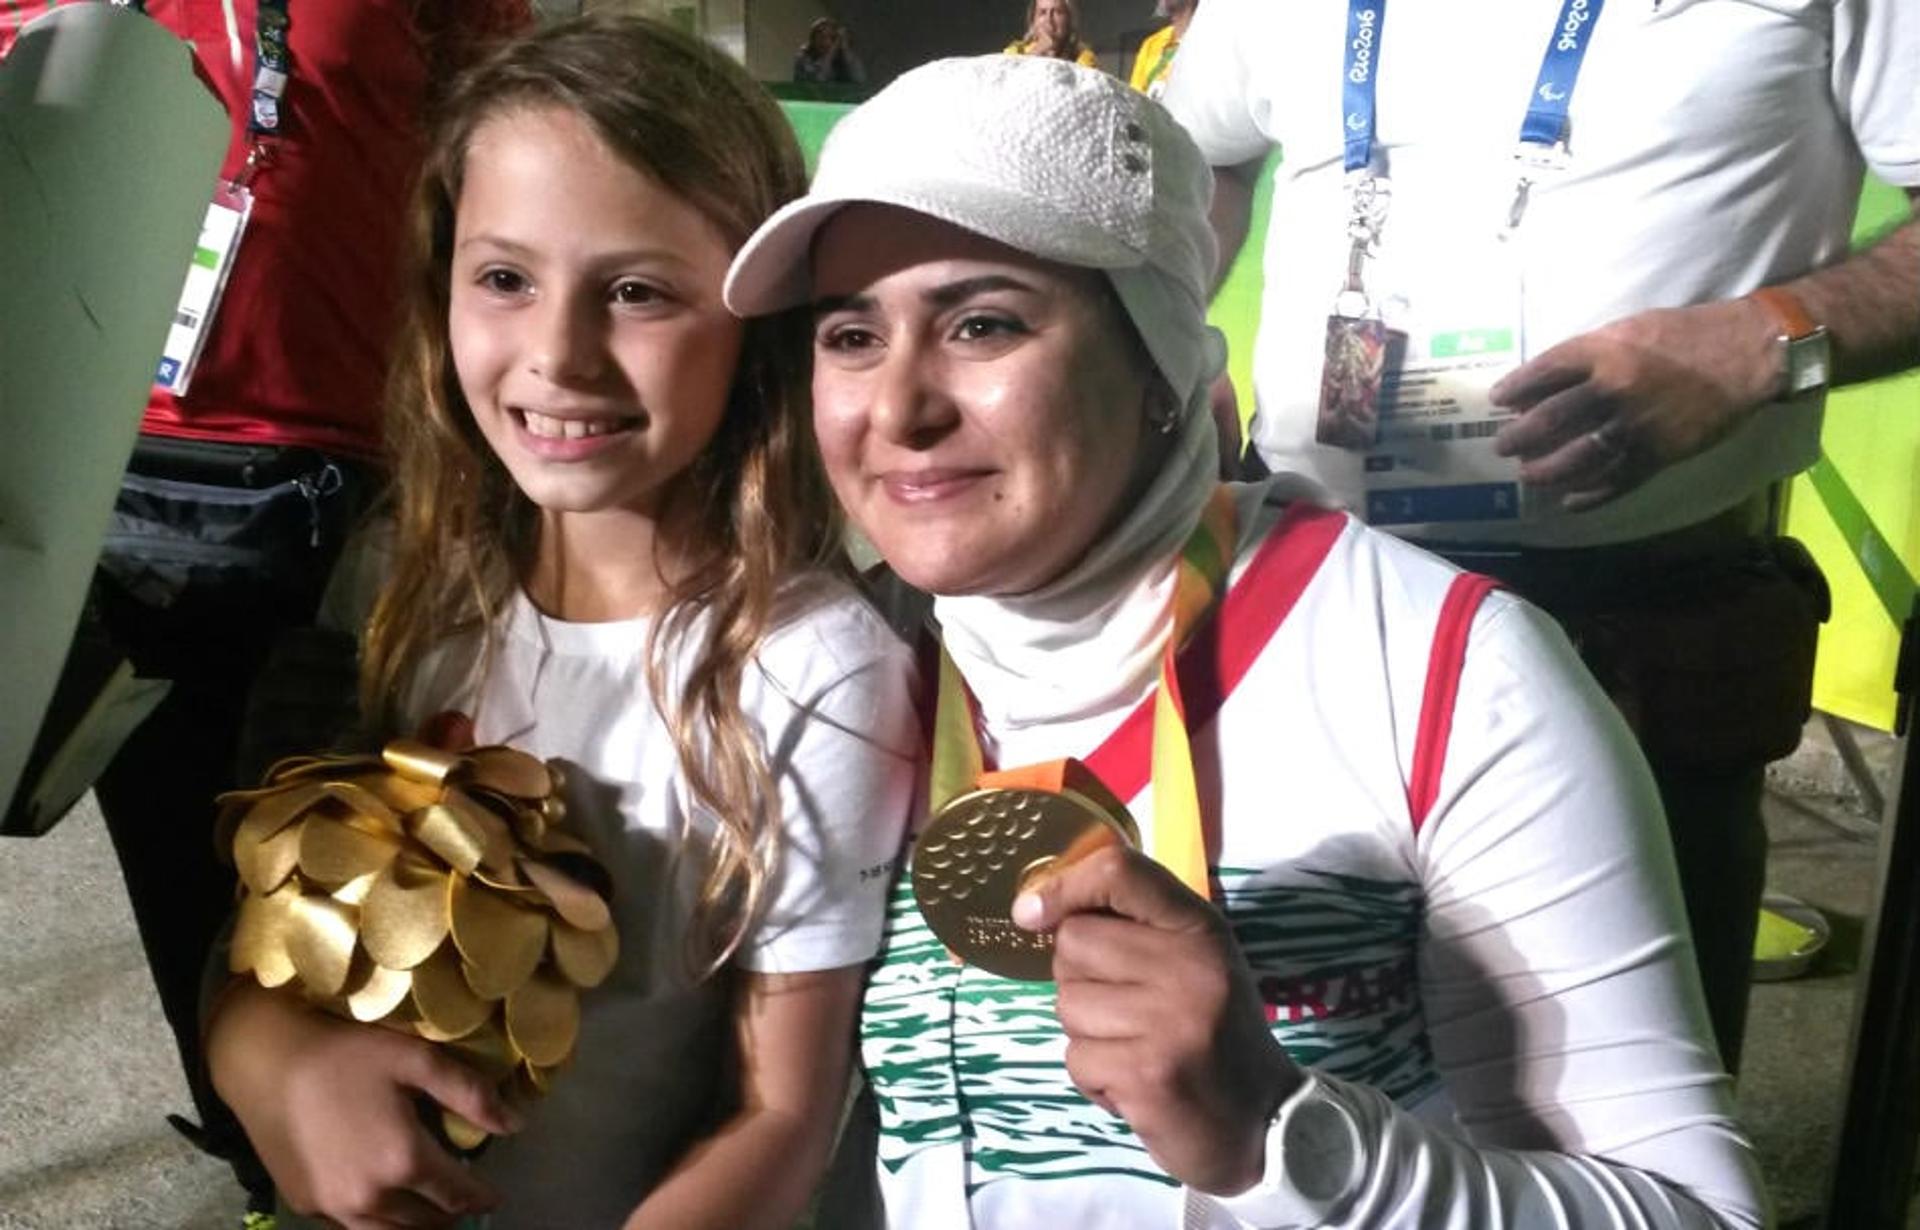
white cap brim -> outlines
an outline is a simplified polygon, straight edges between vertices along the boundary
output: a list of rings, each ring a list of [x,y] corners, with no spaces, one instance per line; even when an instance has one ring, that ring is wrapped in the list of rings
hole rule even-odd
[[[1029,254],[1071,265],[1104,270],[1142,267],[1148,258],[1109,230],[1085,220],[1038,208],[1033,198],[976,182],[937,182],[918,177],[911,185],[866,184],[858,194],[812,194],[783,206],[753,234],[736,255],[723,285],[724,304],[737,316],[753,317],[807,304],[812,300],[812,246],[819,229],[842,208],[862,203],[895,206],[940,220]]]

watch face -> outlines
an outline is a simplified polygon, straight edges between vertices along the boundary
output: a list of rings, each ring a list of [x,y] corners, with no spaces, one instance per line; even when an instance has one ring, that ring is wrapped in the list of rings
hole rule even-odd
[[[1829,372],[1830,357],[1828,336],[1823,328],[1807,336],[1787,339],[1787,393],[1790,397],[1825,387],[1830,383]]]
[[[1331,1202],[1343,1200],[1350,1192],[1358,1173],[1360,1143],[1356,1126],[1343,1108],[1312,1096],[1294,1109],[1287,1121],[1282,1153],[1288,1182],[1307,1200]]]

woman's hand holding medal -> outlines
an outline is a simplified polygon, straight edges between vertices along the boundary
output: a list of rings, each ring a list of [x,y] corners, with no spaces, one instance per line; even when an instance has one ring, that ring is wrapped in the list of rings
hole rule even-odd
[[[1196,1189],[1221,1194],[1242,1192],[1263,1177],[1265,1133],[1272,1113],[1304,1077],[1269,1031],[1249,968],[1220,914],[1140,851],[1115,846],[1093,853],[1030,887],[1014,904],[1014,922],[1029,931],[1054,931],[1058,1018],[1069,1039],[1066,1065],[1077,1087],[1091,1100],[1126,1120],[1165,1172]]]

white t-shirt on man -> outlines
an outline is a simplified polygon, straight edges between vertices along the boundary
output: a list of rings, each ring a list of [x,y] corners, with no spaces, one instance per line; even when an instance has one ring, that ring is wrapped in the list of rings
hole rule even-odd
[[[1484,295],[1511,259],[1523,358],[1639,310],[1727,299],[1835,262],[1845,256],[1865,168],[1896,185],[1920,186],[1920,6],[1905,0],[1611,0],[1598,16],[1570,104],[1568,166],[1533,185],[1520,227],[1499,241],[1514,198],[1520,125],[1562,4],[1555,0],[1511,5],[1385,5],[1377,44],[1377,135],[1392,189],[1381,249],[1367,276],[1376,298],[1428,284]],[[1348,5],[1206,0],[1183,42],[1164,101],[1216,166],[1238,164],[1282,149],[1264,255],[1265,287],[1254,365],[1257,407],[1251,435],[1269,468],[1312,477],[1352,508],[1361,506],[1361,453],[1314,442],[1326,324],[1348,260],[1342,93]],[[1724,442],[1596,510],[1539,520],[1394,525],[1395,532],[1432,540],[1569,547],[1633,540],[1700,522],[1811,463],[1818,451],[1819,405],[1768,405]]]

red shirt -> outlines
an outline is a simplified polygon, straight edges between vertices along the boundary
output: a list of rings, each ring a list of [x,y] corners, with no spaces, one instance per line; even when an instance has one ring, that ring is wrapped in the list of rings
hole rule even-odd
[[[236,443],[303,446],[370,459],[379,454],[382,391],[397,314],[401,250],[412,180],[422,153],[421,114],[428,86],[422,14],[429,9],[452,13],[462,39],[506,32],[530,21],[527,0],[465,0],[429,5],[419,0],[288,0],[291,78],[281,105],[282,124],[272,159],[252,178],[253,212],[185,398],[153,391],[142,429],[160,435]],[[222,0],[148,0],[147,14],[193,45],[197,70],[233,118],[222,177],[233,178],[246,164],[256,22],[254,0],[231,0],[236,23],[230,32]],[[0,0],[0,56],[10,48],[20,24],[54,6],[41,0]],[[241,63],[230,53],[236,38]]]

